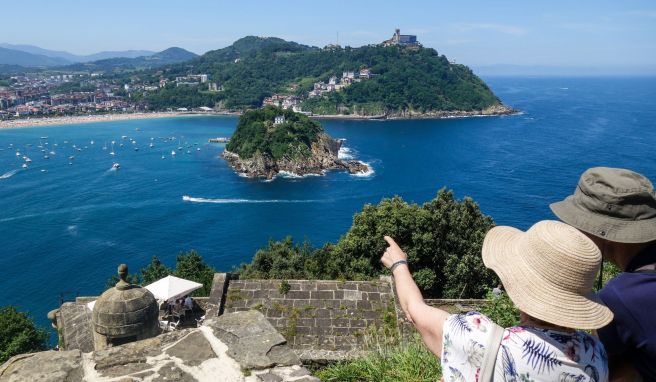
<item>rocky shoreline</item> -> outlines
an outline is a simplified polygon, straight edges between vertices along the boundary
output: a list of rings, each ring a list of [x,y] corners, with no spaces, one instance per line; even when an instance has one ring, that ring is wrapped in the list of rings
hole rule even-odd
[[[282,172],[298,176],[315,175],[324,175],[326,171],[335,170],[347,171],[351,174],[367,174],[370,170],[369,166],[356,160],[344,160],[338,158],[338,153],[343,141],[333,139],[323,133],[317,142],[312,144],[310,157],[304,158],[295,158],[287,157],[277,160],[268,155],[258,153],[251,158],[241,159],[238,154],[225,150],[221,155],[237,173],[250,178],[261,178],[272,179]]]
[[[444,119],[455,118],[478,117],[499,116],[520,114],[520,111],[504,105],[500,104],[482,110],[468,111],[438,111],[422,112],[406,111],[397,113],[393,113],[373,115],[348,115],[344,114],[328,115],[310,115],[310,118],[316,119],[335,120],[399,120],[422,119]]]

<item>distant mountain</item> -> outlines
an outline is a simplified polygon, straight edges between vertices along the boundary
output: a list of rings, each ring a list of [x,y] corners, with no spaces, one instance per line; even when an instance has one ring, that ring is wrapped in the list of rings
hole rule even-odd
[[[88,62],[106,59],[115,58],[135,58],[152,55],[156,52],[145,50],[129,50],[125,51],[105,51],[80,57],[84,58],[79,62]]]
[[[5,43],[0,43],[0,47],[3,48],[15,50],[27,53],[62,59],[67,63],[87,62],[120,57],[133,58],[153,55],[156,52],[145,50],[110,51],[105,51],[88,55],[77,55],[67,52],[44,49],[33,45],[17,45]]]
[[[131,58],[111,58],[84,63],[80,63],[69,65],[64,69],[73,70],[86,70],[105,71],[117,69],[123,69],[127,70],[153,68],[160,66],[184,62],[195,58],[199,56],[182,48],[172,47],[163,51],[150,55]]]
[[[18,65],[28,67],[53,66],[64,65],[70,62],[62,58],[50,57],[38,54],[34,54],[12,49],[0,48],[0,64],[9,65]]]

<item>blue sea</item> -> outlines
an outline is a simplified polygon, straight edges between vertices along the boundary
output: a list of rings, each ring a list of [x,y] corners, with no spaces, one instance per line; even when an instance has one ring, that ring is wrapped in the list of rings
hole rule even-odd
[[[538,220],[554,218],[547,205],[572,193],[580,174],[590,166],[628,167],[656,180],[656,78],[522,78],[496,77],[485,79],[504,103],[523,111],[519,116],[405,121],[323,121],[324,128],[335,138],[345,138],[346,154],[372,165],[373,174],[358,177],[338,172],[303,178],[280,177],[270,182],[239,177],[219,157],[224,145],[208,143],[208,138],[232,135],[238,119],[233,117],[188,117],[0,130],[0,305],[15,305],[31,314],[40,325],[47,326],[46,312],[57,307],[60,298],[99,294],[119,263],[127,263],[133,271],[147,265],[154,254],[173,267],[177,253],[195,248],[211,266],[224,271],[251,259],[258,248],[289,235],[300,241],[307,239],[317,246],[338,240],[350,227],[353,215],[368,203],[377,203],[383,198],[399,195],[409,201],[423,203],[433,198],[441,187],[453,189],[458,198],[470,195],[497,223],[526,229]],[[33,160],[27,169],[22,169],[23,155]],[[114,162],[121,164],[119,170],[111,170]]]

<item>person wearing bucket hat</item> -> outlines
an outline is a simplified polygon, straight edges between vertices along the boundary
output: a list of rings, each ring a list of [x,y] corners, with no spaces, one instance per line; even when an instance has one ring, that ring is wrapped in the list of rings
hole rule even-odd
[[[650,180],[636,172],[618,168],[596,167],[585,171],[581,176],[574,194],[562,201],[549,205],[558,218],[583,232],[591,238],[601,250],[604,259],[616,264],[623,272],[609,281],[598,295],[614,313],[615,318],[611,324],[597,331],[609,354],[611,379],[620,378],[627,380],[643,379],[656,382],[656,194]]]
[[[525,232],[511,227],[495,227],[488,232],[483,242],[482,255],[484,264],[498,275],[508,295],[522,313],[520,326],[502,329],[482,313],[451,314],[426,304],[409,271],[406,255],[390,237],[384,237],[389,245],[380,261],[393,272],[399,304],[409,321],[415,325],[429,349],[441,359],[444,381],[469,381],[608,381],[608,365],[605,351],[600,341],[588,333],[575,329],[595,329],[605,326],[612,320],[613,314],[592,291],[595,278],[600,266],[601,253],[592,240],[571,226],[557,221],[540,221]],[[488,368],[492,368],[490,379],[482,376]]]

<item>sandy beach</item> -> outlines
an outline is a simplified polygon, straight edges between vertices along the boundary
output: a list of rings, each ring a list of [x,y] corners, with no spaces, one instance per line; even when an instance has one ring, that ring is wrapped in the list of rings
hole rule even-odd
[[[150,113],[124,113],[96,114],[80,116],[42,117],[44,118],[30,118],[0,121],[0,129],[8,128],[29,127],[56,125],[80,124],[129,120],[146,119],[179,117],[200,116],[233,115],[226,113],[212,113],[190,112],[152,112]]]

